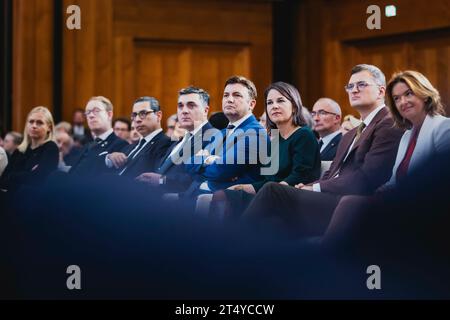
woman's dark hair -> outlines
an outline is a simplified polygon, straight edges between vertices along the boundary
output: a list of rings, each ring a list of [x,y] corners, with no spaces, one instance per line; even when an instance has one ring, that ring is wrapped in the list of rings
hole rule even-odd
[[[283,96],[291,102],[293,111],[292,122],[295,126],[306,126],[307,124],[305,119],[302,114],[302,104],[301,97],[299,92],[293,85],[283,82],[275,82],[270,85],[265,91],[264,96],[265,111],[267,115],[266,126],[267,130],[278,128],[275,123],[271,121],[269,114],[267,111],[267,97],[271,89],[279,92]]]

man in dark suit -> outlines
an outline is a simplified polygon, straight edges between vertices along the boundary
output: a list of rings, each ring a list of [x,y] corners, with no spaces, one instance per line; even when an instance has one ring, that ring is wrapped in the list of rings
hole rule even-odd
[[[60,152],[60,156],[58,168],[64,171],[67,166],[71,166],[77,161],[80,156],[81,148],[75,145],[73,139],[67,132],[63,131],[59,131],[55,133],[55,139],[58,146]]]
[[[93,136],[94,140],[83,147],[78,158],[74,163],[69,172],[72,176],[89,176],[109,172],[109,170],[105,165],[105,156],[109,153],[121,150],[129,143],[117,137],[113,132],[111,123],[113,115],[113,106],[109,99],[101,96],[96,97],[92,97],[87,104],[85,113],[87,118],[88,125]]]
[[[319,141],[321,160],[324,161],[332,161],[335,157],[338,145],[342,137],[342,133],[340,132],[341,112],[340,106],[333,100],[329,98],[319,98],[314,105],[311,114],[315,123],[314,130],[318,133],[320,138]]]
[[[208,122],[207,118],[210,98],[208,93],[204,89],[193,87],[189,87],[179,91],[178,101],[177,116],[180,127],[186,130],[185,136],[179,141],[173,144],[167,151],[157,169],[153,172],[147,172],[140,175],[137,180],[153,186],[160,186],[161,192],[181,192],[186,190],[192,182],[192,178],[185,170],[184,163],[188,157],[190,157],[206,147],[208,140],[202,140],[206,132],[213,129],[212,125]],[[184,150],[190,150],[186,154]]]
[[[158,100],[152,97],[141,97],[134,102],[131,118],[136,129],[140,133],[141,137],[138,141],[124,149],[123,152],[115,152],[107,155],[105,161],[106,166],[110,168],[114,167],[117,171],[118,175],[125,177],[134,178],[145,172],[156,170],[163,156],[171,144],[171,140],[163,132],[161,126],[162,112]]]
[[[212,193],[218,190],[225,189],[233,185],[251,183],[261,179],[262,154],[267,155],[267,150],[262,150],[271,146],[270,142],[264,129],[252,113],[255,106],[257,93],[255,85],[249,80],[241,76],[233,76],[226,81],[222,101],[222,109],[229,122],[227,128],[220,133],[202,154],[196,154],[193,158],[191,164],[187,164],[187,169],[195,178],[186,195],[193,196],[204,193]]]
[[[78,147],[81,147],[90,142],[94,139],[90,130],[90,129],[85,127],[85,114],[83,109],[78,108],[76,109],[75,109],[73,113],[71,133],[75,142]]]
[[[351,106],[359,112],[363,122],[359,127],[352,130],[342,138],[335,157],[330,168],[321,179],[310,185],[299,184],[295,188],[273,183],[267,184],[260,190],[244,215],[248,219],[255,221],[267,221],[264,217],[270,216],[271,221],[279,217],[286,227],[285,231],[290,232],[295,236],[313,236],[322,235],[328,225],[332,214],[341,196],[352,194],[368,195],[373,193],[378,187],[388,180],[393,166],[402,132],[394,127],[392,118],[384,104],[385,90],[385,76],[376,66],[362,64],[355,66],[352,70],[349,82],[345,87],[348,93]]]

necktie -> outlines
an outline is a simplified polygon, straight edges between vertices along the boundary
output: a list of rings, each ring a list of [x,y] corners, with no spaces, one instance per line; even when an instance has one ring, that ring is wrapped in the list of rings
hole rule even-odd
[[[130,154],[126,157],[128,157],[128,161],[126,166],[119,172],[119,175],[122,175],[126,170],[130,164],[132,159],[134,159],[136,156],[141,150],[145,144],[146,142],[146,140],[142,138],[143,139],[140,139],[138,146],[130,152]]]
[[[224,144],[226,140],[227,137],[231,135],[231,130],[232,130],[237,126],[230,124],[229,124],[226,129],[226,134],[223,138],[223,139],[222,143]]]
[[[410,140],[409,143],[407,150],[403,159],[398,168],[396,173],[396,177],[397,181],[398,181],[406,177],[411,159],[417,142],[417,138],[418,136],[419,130],[414,130],[414,131]]]
[[[185,145],[189,142],[190,138],[193,135],[189,132],[187,132],[184,138],[174,147],[172,151],[169,155],[164,161],[158,170],[158,173],[163,174],[167,171],[167,169],[171,167],[174,162],[173,159],[178,159],[182,157],[183,155],[183,149]]]
[[[97,146],[101,144],[103,141],[102,139],[97,137],[93,141],[88,144],[88,148],[87,148],[89,151],[93,149]]]
[[[364,122],[360,122],[362,123],[358,126],[355,137],[352,144],[351,144],[347,153],[342,162],[336,171],[331,178],[334,178],[338,176],[342,165],[347,159],[350,153],[355,147],[355,146],[361,135],[366,125]]]
[[[321,150],[324,143],[322,139],[320,139],[318,144],[319,146],[319,150]]]
[[[188,142],[192,136],[193,135],[189,132],[187,132],[184,139],[180,142],[181,146],[180,147],[178,150],[179,156],[182,157],[183,155],[183,151],[184,147]],[[192,154],[191,156],[193,156]]]
[[[135,157],[136,155],[141,149],[146,142],[146,140],[145,139],[141,139],[139,142],[138,146],[134,149],[132,150],[128,156],[128,159],[131,159]]]
[[[363,131],[366,126],[367,125],[363,122],[360,122],[362,123],[358,126],[355,137],[354,142],[355,144],[358,141]]]

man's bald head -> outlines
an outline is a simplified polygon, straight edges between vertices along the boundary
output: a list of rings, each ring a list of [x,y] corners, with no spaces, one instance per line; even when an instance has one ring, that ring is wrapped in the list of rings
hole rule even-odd
[[[321,138],[322,138],[340,129],[341,115],[341,108],[337,102],[329,98],[324,97],[317,100],[313,107],[311,114],[312,114],[315,125],[314,129],[318,132]]]

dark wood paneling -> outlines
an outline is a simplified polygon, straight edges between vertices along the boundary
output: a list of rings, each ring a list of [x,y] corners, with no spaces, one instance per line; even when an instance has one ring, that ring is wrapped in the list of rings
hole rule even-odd
[[[348,0],[344,1],[334,0],[324,1],[323,8],[332,12],[331,22],[334,26],[332,30],[332,37],[340,40],[353,40],[362,39],[428,30],[433,30],[448,27],[450,22],[450,2],[446,0],[434,0],[430,1],[414,0],[380,0],[376,1],[370,0]],[[378,5],[381,10],[381,30],[369,30],[366,26],[366,21],[369,16],[366,12],[368,5]],[[395,5],[397,9],[397,15],[394,17],[385,17],[385,5]]]
[[[64,0],[64,6],[75,4],[80,6],[82,14],[82,29],[78,31],[64,30],[64,60],[63,83],[64,118],[69,120],[75,107],[83,107],[90,96],[102,94],[112,99],[116,116],[128,116],[134,99],[141,95],[151,95],[161,100],[164,107],[169,107],[164,116],[175,112],[177,92],[181,87],[194,83],[211,89],[215,105],[214,110],[220,109],[217,93],[222,90],[225,79],[235,72],[241,72],[250,77],[261,92],[272,81],[271,62],[272,56],[271,1],[251,1],[237,2],[230,5],[229,1],[135,0]],[[234,53],[233,63],[228,67],[229,62],[226,58],[229,48],[241,48]],[[259,99],[257,112],[261,112],[263,108],[262,99]],[[161,49],[162,44],[166,45],[165,49]]]
[[[12,31],[12,0],[4,0],[0,5],[0,20],[1,18],[0,27],[0,128],[2,133],[10,130],[12,125],[12,118],[11,114],[12,106]]]
[[[176,113],[177,97],[177,92],[182,88],[192,85],[203,88],[211,94],[211,111],[220,111],[223,91],[223,85],[228,77],[233,74],[240,74],[250,78],[250,61],[248,45],[237,45],[210,43],[192,43],[186,42],[182,44],[175,42],[164,42],[140,41],[135,44],[135,85],[135,96],[149,95],[150,93],[159,99],[165,116]]]
[[[448,105],[450,101],[449,87],[450,79],[449,65],[450,23],[450,3],[446,0],[436,0],[430,3],[418,0],[378,1],[368,1],[306,0],[301,3],[298,14],[298,44],[295,49],[298,61],[294,62],[297,83],[305,103],[309,108],[320,97],[327,96],[336,100],[344,110],[344,113],[355,113],[348,103],[348,97],[343,87],[348,80],[351,67],[359,63],[371,63],[381,67],[388,81],[393,72],[406,69],[415,69],[425,74],[440,91],[444,103]],[[367,30],[366,23],[368,16],[366,9],[369,4],[378,4],[382,11],[381,30]],[[397,8],[397,16],[389,18],[384,17],[384,5],[395,4]]]
[[[12,118],[13,130],[22,131],[26,115],[34,106],[43,105],[52,110],[53,94],[53,20],[54,16],[53,5],[53,0],[36,0],[32,1],[24,0],[15,0],[13,3],[13,79]]]
[[[111,0],[79,0],[75,1],[71,0],[64,0],[64,10],[68,6],[72,4],[78,5],[81,10],[81,30],[69,30],[64,27],[63,42],[64,47],[63,54],[63,92],[64,118],[70,121],[72,113],[75,108],[83,108],[90,97],[96,95],[103,95],[111,98],[113,91],[114,50],[113,27],[113,9]]]

